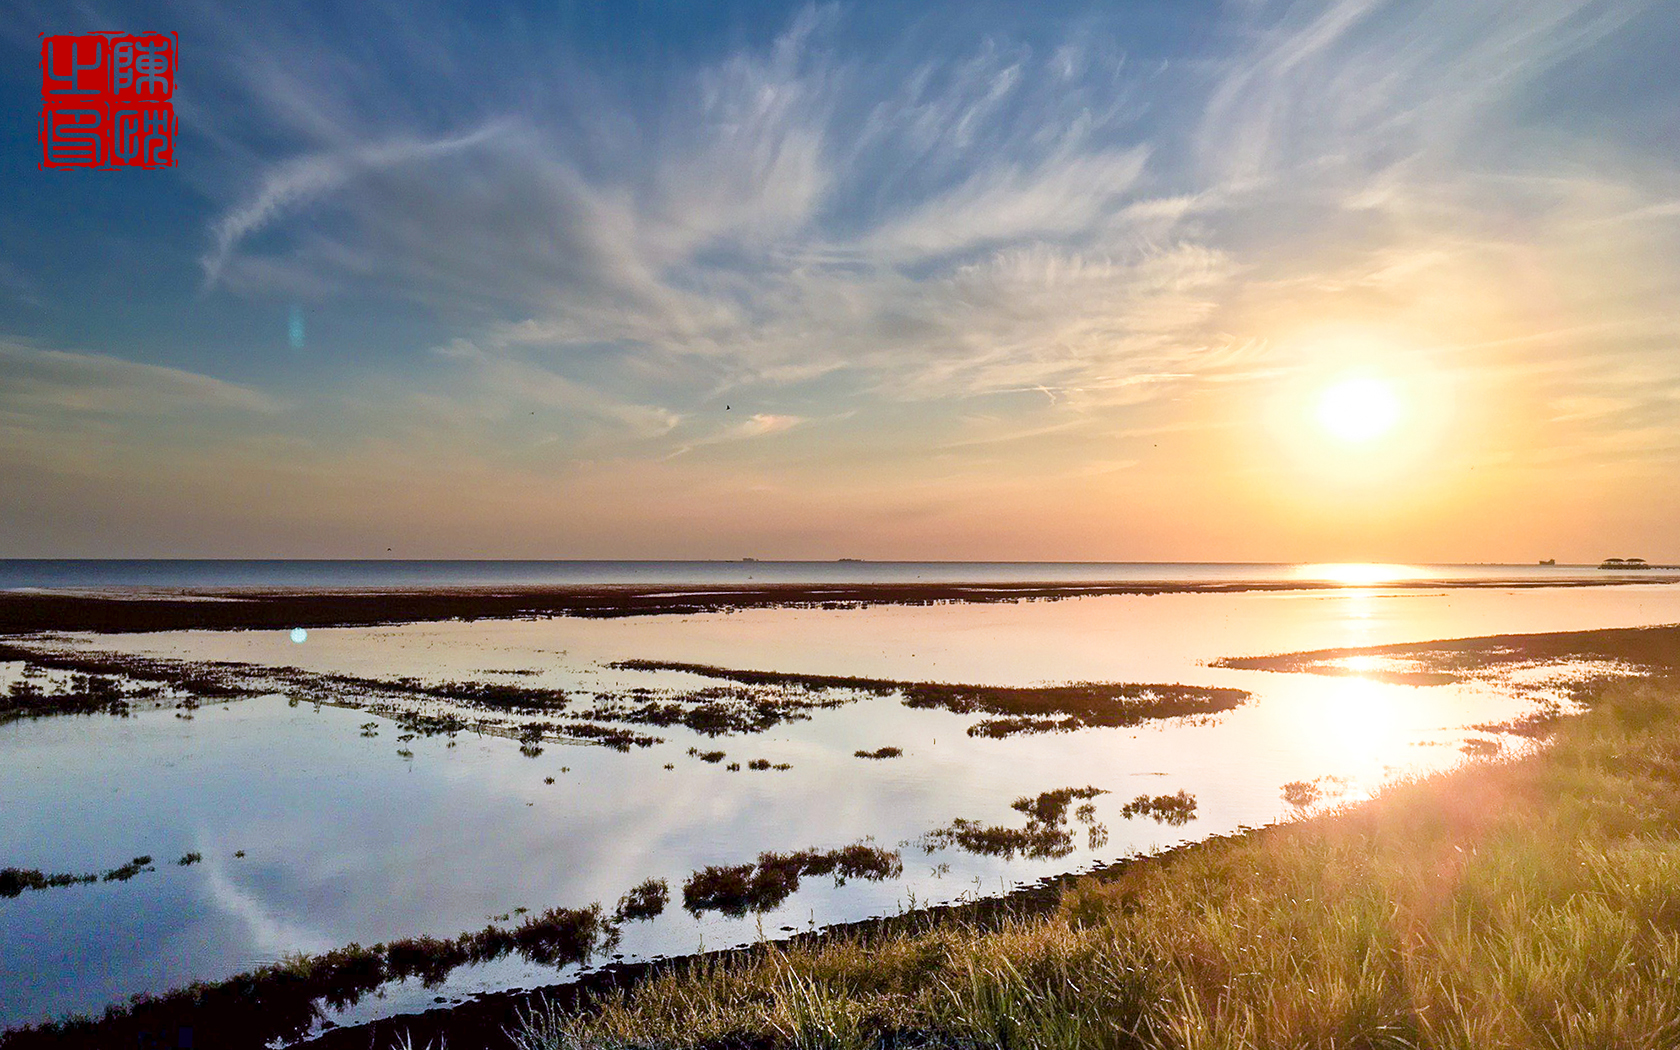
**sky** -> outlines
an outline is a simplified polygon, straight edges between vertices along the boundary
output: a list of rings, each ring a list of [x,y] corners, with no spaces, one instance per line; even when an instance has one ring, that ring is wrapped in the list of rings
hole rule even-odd
[[[0,557],[777,558],[1515,562],[1636,557],[1680,563],[1680,65],[1680,24],[1671,3],[1443,0],[1044,3],[714,0],[499,3],[4,3],[0,14],[0,478]],[[178,33],[176,167],[157,170],[40,169],[40,35],[110,29]]]

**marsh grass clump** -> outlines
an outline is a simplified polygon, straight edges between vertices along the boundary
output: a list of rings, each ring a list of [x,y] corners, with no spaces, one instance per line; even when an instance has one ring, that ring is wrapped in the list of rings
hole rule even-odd
[[[1465,739],[1460,745],[1460,750],[1471,757],[1486,758],[1498,755],[1503,750],[1503,746],[1499,740],[1479,737]]]
[[[1190,686],[1179,684],[1086,683],[1057,686],[1007,687],[915,683],[904,690],[905,704],[912,707],[940,707],[960,714],[981,713],[993,716],[968,727],[969,736],[1000,738],[1024,733],[1065,732],[1088,727],[1126,727],[1162,719],[1208,717],[1239,707],[1251,694],[1242,689]]]
[[[80,1018],[10,1031],[0,1036],[0,1046],[8,1050],[69,1047],[96,1050],[107,1047],[156,1045],[157,1033],[193,1030],[218,1036],[217,1045],[251,1050],[303,1038],[322,1017],[322,1005],[343,1010],[380,991],[385,984],[414,978],[428,988],[437,985],[456,967],[486,963],[514,953],[538,965],[559,966],[584,960],[613,944],[616,932],[597,906],[581,909],[556,908],[527,916],[515,926],[490,926],[452,938],[414,937],[366,947],[355,943],[317,955],[291,954],[274,963],[217,983],[201,982],[165,993],[137,995],[124,1005],[110,1007],[99,1020]]]
[[[0,869],[0,898],[16,898],[26,891],[53,888],[97,882],[101,876],[97,874],[46,873],[36,869],[8,868]]]
[[[131,713],[130,701],[116,678],[101,675],[73,674],[63,690],[48,693],[27,677],[12,683],[6,693],[0,696],[0,723],[20,718],[36,718],[57,715],[87,715],[104,714],[126,717]]]
[[[702,751],[696,748],[691,747],[688,751],[688,756],[699,758],[701,761],[714,764],[719,762],[726,757],[725,751]]]
[[[1058,859],[1073,853],[1073,834],[1064,827],[1031,822],[1024,828],[990,825],[958,817],[950,825],[927,833],[918,842],[924,852],[931,853],[941,849],[955,848],[972,854],[1011,859],[1018,855],[1032,859]]]
[[[125,882],[146,871],[154,871],[153,858],[148,854],[131,859],[128,863],[102,873],[101,882]]]
[[[470,682],[450,682],[429,686],[413,683],[414,689],[426,695],[465,705],[514,713],[548,712],[565,709],[571,700],[565,690],[551,689],[540,689],[503,684],[502,683]]]
[[[759,771],[766,771],[772,768],[770,761],[766,759],[756,759],[748,762],[747,767],[752,770]]]
[[[1089,799],[1108,793],[1103,789],[1087,786],[1082,788],[1060,788],[1044,792],[1036,796],[1024,796],[1011,803],[1011,808],[1028,815],[1029,820],[1045,824],[1058,824],[1065,821],[1069,805],[1076,799]]]
[[[1172,795],[1152,796],[1141,794],[1121,808],[1121,815],[1127,819],[1148,816],[1156,822],[1176,827],[1185,825],[1195,818],[1197,807],[1196,797],[1183,789]]]
[[[922,836],[918,843],[925,853],[954,848],[973,854],[1011,859],[1017,856],[1033,859],[1059,859],[1072,853],[1075,849],[1073,833],[1065,827],[1069,805],[1076,799],[1090,799],[1108,792],[1092,786],[1053,789],[1034,796],[1022,796],[1011,803],[1011,808],[1027,816],[1028,824],[1021,828],[987,824],[962,818]],[[1095,809],[1087,803],[1080,811],[1088,810],[1093,820]],[[1098,836],[1092,834],[1087,837],[1094,842]],[[1105,828],[1101,836],[1106,843]]]
[[[1292,781],[1283,785],[1281,789],[1281,796],[1286,803],[1299,809],[1305,809],[1320,800],[1323,796],[1323,791],[1316,783],[1308,781]]]
[[[1009,716],[983,719],[967,728],[968,736],[1001,739],[1018,735],[1037,733],[1070,732],[1082,728],[1086,723],[1075,717],[1049,718],[1038,716]]]
[[[40,890],[105,882],[127,882],[143,872],[155,871],[154,859],[150,854],[133,858],[127,863],[100,873],[48,873],[35,869],[8,868],[0,869],[0,898],[14,898],[29,890]],[[183,866],[203,860],[199,853],[189,853],[176,863]]]
[[[758,688],[737,686],[709,687],[656,699],[650,689],[633,688],[620,695],[597,694],[596,705],[580,715],[596,720],[666,727],[680,725],[705,736],[761,733],[789,721],[809,720],[811,710],[841,705],[845,700],[781,688]],[[610,665],[616,667],[631,667],[637,660]]]
[[[872,750],[858,750],[854,751],[854,757],[865,759],[882,760],[900,757],[904,754],[901,748],[894,746],[886,746]]]
[[[712,865],[692,873],[683,885],[684,908],[695,914],[708,910],[718,910],[733,915],[744,915],[752,898],[752,886],[756,869],[754,864],[738,865]]]
[[[706,911],[717,911],[734,918],[748,913],[774,910],[798,889],[802,877],[832,876],[838,886],[853,878],[878,881],[902,875],[901,855],[864,842],[828,851],[809,849],[788,853],[763,852],[755,864],[711,866],[693,873],[683,886],[684,908],[696,915]]]
[[[794,690],[807,696],[825,697],[818,706],[835,706],[861,695],[900,696],[905,705],[916,708],[941,708],[955,713],[991,715],[969,728],[969,735],[998,738],[1023,733],[1068,731],[1089,726],[1124,727],[1156,719],[1209,716],[1232,709],[1247,700],[1250,694],[1240,689],[1187,686],[1180,684],[1086,683],[1056,686],[1015,687],[956,684],[731,669],[707,665],[666,661],[630,660],[611,664],[614,668],[681,672],[758,687]]]
[[[1208,1050],[1263,1047],[1550,1050],[1657,1049],[1680,1043],[1680,682],[1606,691],[1586,714],[1558,725],[1549,749],[1394,785],[1369,803],[1124,863],[1074,883],[1051,912],[1005,912],[996,920],[882,926],[669,971],[575,1011],[528,1016],[515,1035],[523,1050],[624,1047],[697,1048],[1082,1047]]]
[[[614,916],[616,922],[649,920],[662,914],[669,900],[669,887],[664,879],[650,878],[632,888],[619,900]]]
[[[620,752],[627,752],[633,747],[647,748],[663,742],[660,738],[627,730],[620,727],[605,726],[589,722],[570,722],[557,727],[559,733],[574,740],[595,743]]]

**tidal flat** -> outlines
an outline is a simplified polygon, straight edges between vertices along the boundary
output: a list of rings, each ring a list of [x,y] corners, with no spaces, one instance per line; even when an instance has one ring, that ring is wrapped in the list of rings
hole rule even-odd
[[[430,1009],[509,1001],[569,981],[603,979],[637,965],[882,917],[1005,899],[1026,886],[1369,796],[1393,779],[1532,748],[1536,730],[1602,678],[1640,674],[1674,646],[1650,631],[1627,645],[1452,643],[1436,650],[1469,653],[1456,668],[1382,664],[1421,656],[1381,650],[1444,639],[1635,627],[1680,622],[1680,591],[1669,586],[1459,587],[1436,585],[1061,595],[1055,600],[776,606],[628,616],[566,616],[315,626],[297,643],[288,629],[13,632],[0,655],[0,693],[34,709],[50,696],[102,698],[0,723],[0,868],[79,880],[0,898],[0,952],[32,964],[5,977],[2,1045],[112,1031],[97,1026],[39,1029],[70,1013],[97,1017],[142,993],[180,1013],[258,973],[302,1002],[264,1040],[296,1041]],[[565,953],[492,952],[542,915],[596,915],[588,949]],[[317,959],[345,961],[354,995],[299,981]],[[1305,653],[1336,673],[1238,663],[1270,653]],[[137,879],[78,881],[140,856],[163,858]],[[882,858],[866,875],[835,879],[845,849]],[[1162,699],[1213,703],[1211,709],[1135,708]],[[987,721],[1028,719],[1030,732],[994,733]],[[1283,792],[1294,783],[1317,792],[1299,805]],[[1394,670],[1453,677],[1395,679]]]

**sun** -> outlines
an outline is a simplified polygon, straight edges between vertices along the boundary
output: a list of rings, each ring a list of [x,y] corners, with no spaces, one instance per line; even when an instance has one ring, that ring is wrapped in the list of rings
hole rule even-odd
[[[1318,402],[1318,418],[1321,425],[1331,434],[1341,440],[1352,443],[1366,442],[1381,436],[1393,428],[1400,418],[1400,402],[1391,384],[1379,379],[1361,377],[1343,380],[1324,390]]]

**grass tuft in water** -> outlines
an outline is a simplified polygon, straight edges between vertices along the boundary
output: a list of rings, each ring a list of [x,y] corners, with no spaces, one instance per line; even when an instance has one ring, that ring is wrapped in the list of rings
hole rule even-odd
[[[684,909],[696,915],[713,910],[734,917],[776,909],[799,888],[802,876],[832,876],[838,886],[853,878],[878,881],[902,875],[902,861],[899,852],[885,850],[865,842],[827,851],[808,849],[785,854],[765,851],[754,864],[710,866],[692,874],[683,886]]]
[[[1172,795],[1152,796],[1141,794],[1121,808],[1121,815],[1127,819],[1143,816],[1148,816],[1156,822],[1176,827],[1185,825],[1196,817],[1197,799],[1187,791],[1181,790]]]
[[[1090,786],[1080,788],[1060,788],[1044,792],[1035,797],[1027,796],[1019,798],[1011,803],[1011,808],[1027,815],[1029,820],[1045,824],[1059,824],[1065,821],[1069,805],[1075,799],[1087,800],[1105,794],[1105,790]]]
[[[414,978],[430,988],[459,966],[485,963],[514,953],[539,966],[559,966],[582,961],[613,940],[615,932],[597,905],[584,909],[553,909],[530,915],[513,927],[493,925],[452,938],[416,937],[365,947],[356,943],[316,955],[292,954],[275,963],[218,983],[199,983],[157,995],[138,995],[122,1006],[112,1006],[100,1020],[76,1018],[0,1034],[0,1047],[10,1050],[40,1047],[101,1049],[108,1047],[156,1045],[157,1033],[190,1029],[224,1036],[216,1045],[254,1048],[301,1039],[319,1018],[321,1005],[344,1010],[391,983]]]
[[[665,880],[650,878],[629,890],[619,901],[614,914],[616,922],[649,920],[662,914],[669,900],[669,887]]]
[[[0,723],[20,718],[36,718],[57,715],[83,715],[106,714],[127,717],[130,713],[130,699],[115,678],[99,675],[76,674],[70,678],[65,688],[56,692],[47,692],[28,678],[13,682],[5,694],[0,694]]]

